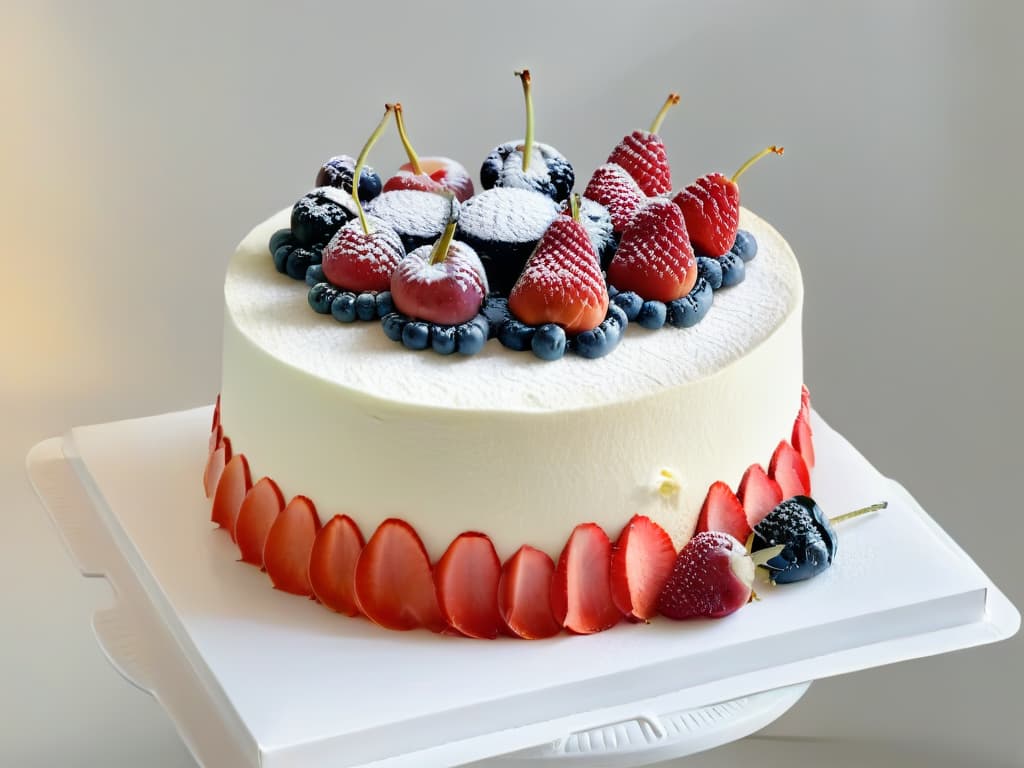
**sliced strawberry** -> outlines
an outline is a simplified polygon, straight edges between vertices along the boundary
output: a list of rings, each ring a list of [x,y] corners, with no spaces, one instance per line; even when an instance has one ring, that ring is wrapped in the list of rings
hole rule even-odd
[[[438,602],[443,617],[452,628],[470,637],[492,639],[496,637],[501,623],[498,607],[498,587],[501,574],[501,563],[489,538],[482,533],[466,532],[455,538],[437,564],[434,573]]]
[[[351,616],[360,615],[355,599],[355,570],[357,561],[364,546],[364,539],[358,527],[348,515],[336,515],[317,533],[311,552],[309,564],[309,579],[314,594],[319,601],[331,610]]]
[[[722,618],[749,603],[756,571],[755,563],[746,551],[743,543],[726,533],[715,531],[703,531],[696,534],[679,553],[670,576],[659,598],[658,609],[661,614],[671,619],[684,619],[696,617]]]
[[[611,216],[614,232],[622,233],[635,213],[645,201],[646,197],[636,182],[622,167],[615,164],[605,164],[596,169],[584,192],[584,197],[600,204],[607,208]]]
[[[813,435],[808,418],[804,416],[802,410],[795,421],[791,439],[793,448],[801,455],[808,470],[813,469],[815,462],[815,456],[813,442]]]
[[[726,483],[717,480],[710,487],[698,519],[696,531],[717,531],[727,533],[741,541],[745,541],[752,530],[741,502]]]
[[[745,472],[737,490],[737,496],[743,507],[748,526],[752,529],[784,499],[780,485],[768,475],[760,464],[753,464]]]
[[[219,526],[226,529],[234,541],[236,520],[245,497],[252,486],[250,471],[247,460],[243,454],[236,454],[226,465],[220,477],[215,494],[212,509],[211,520]]]
[[[611,572],[612,597],[619,611],[635,619],[646,621],[657,614],[657,600],[672,569],[677,554],[670,537],[661,527],[645,516],[635,515],[623,529],[617,541],[612,555]]]
[[[801,402],[799,414],[809,421],[810,417],[810,395],[807,386],[804,384],[801,389]]]
[[[220,414],[220,403],[221,397],[219,393],[216,398],[211,427],[211,431],[215,430],[221,423]]]
[[[225,437],[221,441],[221,445],[210,454],[204,472],[203,481],[206,498],[213,498],[222,473],[227,463],[231,458],[231,443],[229,438]]]
[[[409,630],[422,626],[439,633],[447,627],[438,605],[429,559],[421,540],[411,526],[403,520],[391,518],[381,523],[364,548],[357,561],[355,573],[355,593],[357,605],[368,618],[383,627],[396,630]]]
[[[309,578],[310,555],[320,524],[313,502],[305,496],[295,496],[276,518],[267,535],[263,555],[264,566],[275,588],[285,592],[306,596],[314,595]]]
[[[498,591],[498,603],[500,615],[505,629],[511,634],[524,639],[539,639],[553,636],[561,631],[561,625],[553,616],[551,604],[551,590],[555,567],[554,561],[546,553],[525,544],[506,562],[502,570]]]
[[[806,465],[801,455],[787,441],[781,441],[772,456],[769,468],[769,476],[779,484],[784,498],[789,498],[799,495],[811,496],[810,476]]]
[[[678,207],[664,197],[651,200],[637,211],[623,233],[619,246],[608,268],[608,282],[620,291],[633,291],[644,299],[668,302],[682,297],[690,292],[697,280],[697,266],[682,215]]]
[[[606,533],[596,523],[585,523],[576,526],[560,556],[551,586],[551,604],[555,619],[566,628],[578,634],[588,634],[609,628],[622,619],[624,614],[616,607],[612,594],[610,578],[612,545]]]
[[[268,477],[264,477],[255,484],[246,495],[236,518],[234,538],[239,548],[241,560],[261,568],[264,566],[263,555],[267,537],[274,522],[285,506],[283,495],[275,482]]]
[[[208,445],[209,450],[209,454],[211,454],[222,445],[224,435],[222,425],[218,424],[217,423],[211,432]]]

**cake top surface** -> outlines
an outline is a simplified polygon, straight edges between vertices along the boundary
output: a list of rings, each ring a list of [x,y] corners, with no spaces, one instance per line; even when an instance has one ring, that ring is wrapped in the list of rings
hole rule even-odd
[[[267,245],[272,233],[289,225],[290,209],[285,209],[257,226],[242,241],[231,260],[225,283],[226,313],[245,337],[269,354],[321,380],[379,402],[455,410],[522,413],[582,409],[632,401],[712,376],[766,340],[801,304],[803,287],[799,267],[790,246],[771,225],[746,209],[741,210],[740,227],[755,234],[759,251],[742,284],[715,294],[713,305],[704,320],[692,328],[680,329],[667,326],[653,332],[630,324],[623,344],[600,360],[571,356],[552,362],[506,349],[496,341],[487,342],[481,352],[470,357],[445,357],[427,352],[413,352],[387,339],[378,321],[341,325],[330,316],[313,313],[307,301],[308,286],[276,272]]]

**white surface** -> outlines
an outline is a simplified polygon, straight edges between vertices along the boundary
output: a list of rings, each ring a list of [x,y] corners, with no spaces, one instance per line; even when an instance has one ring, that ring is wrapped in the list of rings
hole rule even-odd
[[[35,500],[22,466],[30,446],[70,427],[209,404],[219,385],[222,278],[228,254],[250,223],[305,191],[323,158],[365,141],[386,99],[402,98],[411,137],[420,153],[483,159],[494,140],[522,134],[522,95],[510,69],[530,65],[537,85],[538,135],[591,167],[610,151],[602,134],[574,130],[578,114],[626,132],[646,123],[671,89],[685,96],[664,127],[675,174],[684,179],[714,169],[730,172],[750,152],[773,141],[786,144],[786,157],[744,175],[743,200],[782,228],[803,261],[806,377],[818,407],[887,474],[900,478],[1018,605],[1024,603],[1019,551],[1024,529],[1018,485],[1024,417],[1019,392],[1024,369],[1020,314],[1019,204],[1024,154],[1018,151],[1024,101],[1014,97],[1024,72],[1024,5],[998,0],[842,0],[836,3],[650,0],[643,15],[624,13],[622,3],[519,3],[529,33],[497,21],[493,6],[465,1],[402,7],[400,24],[392,4],[311,3],[258,6],[237,3],[10,0],[0,5],[0,261],[4,268],[0,321],[0,553],[8,577],[0,581],[4,686],[0,692],[0,764],[21,768],[139,766],[181,768],[194,765],[160,706],[112,673],[88,627],[93,612],[111,602],[106,584],[80,578]],[[1024,635],[1002,644],[822,681],[762,737],[686,760],[687,768],[719,768],[756,762],[764,768],[798,765],[1019,768],[1024,761],[1018,709]],[[307,53],[321,30],[337,44],[335,65],[312,66]],[[396,144],[380,142],[375,165],[384,170],[404,161]],[[325,117],[314,121],[292,104],[317,105]]]
[[[727,620],[623,626],[589,637],[563,637],[533,644],[504,639],[486,644],[424,633],[392,633],[324,611],[311,602],[271,590],[263,573],[237,563],[234,545],[208,522],[208,505],[198,486],[211,409],[204,409],[72,430],[63,447],[98,511],[89,531],[84,513],[68,514],[67,540],[87,551],[100,550],[105,527],[130,569],[121,570],[118,587],[134,577],[180,647],[216,711],[223,713],[228,739],[266,766],[361,765],[368,762],[443,765],[506,752],[602,723],[707,704],[861,668],[992,640],[1016,632],[1020,619],[971,561],[943,535],[905,492],[880,476],[841,438],[814,416],[821,466],[815,494],[826,510],[853,504],[850,487],[892,501],[885,513],[845,525],[836,562],[823,576],[799,585],[759,588],[763,598]],[[157,692],[182,686],[145,639],[120,633],[121,652]],[[126,621],[140,609],[128,596],[120,607]],[[84,572],[95,573],[98,566],[77,555]],[[51,494],[63,500],[75,490],[50,488]],[[950,634],[967,638],[951,645],[940,639]],[[914,560],[907,561],[907,542],[914,542]],[[1009,614],[995,625],[994,613]],[[34,476],[40,462],[29,460]]]

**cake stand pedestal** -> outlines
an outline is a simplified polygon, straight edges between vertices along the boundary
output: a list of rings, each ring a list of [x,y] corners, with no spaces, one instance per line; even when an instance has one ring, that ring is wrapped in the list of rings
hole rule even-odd
[[[160,701],[199,764],[221,768],[409,767],[460,765],[518,768],[638,766],[702,751],[753,733],[790,709],[814,679],[1005,639],[1018,630],[1021,617],[998,589],[898,484],[879,475],[844,439],[814,415],[818,461],[814,494],[828,511],[886,498],[891,508],[864,524],[844,526],[835,566],[812,582],[764,590],[763,600],[724,621],[626,625],[589,637],[567,637],[533,643],[505,639],[487,643],[418,632],[392,633],[332,614],[314,603],[273,591],[259,570],[234,562],[237,556],[227,536],[211,528],[200,482],[211,409],[203,409],[85,428],[37,444],[28,457],[29,476],[82,574],[108,579],[116,600],[93,617],[97,640],[118,672]],[[900,542],[914,541],[913,568],[902,561]]]

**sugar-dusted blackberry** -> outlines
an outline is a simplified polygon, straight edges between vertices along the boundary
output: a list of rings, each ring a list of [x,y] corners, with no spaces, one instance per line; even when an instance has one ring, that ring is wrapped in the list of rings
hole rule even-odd
[[[340,155],[332,157],[324,163],[317,174],[315,182],[317,187],[329,186],[341,189],[350,194],[352,190],[352,183],[357,159],[347,155]],[[382,189],[382,179],[371,166],[364,166],[360,173],[359,192],[359,197],[362,202],[366,203],[378,196]]]
[[[551,199],[537,192],[511,188],[495,188],[480,193],[462,205],[455,237],[470,245],[480,257],[486,270],[491,290],[502,295],[508,294],[521,273],[528,258],[544,233],[558,214],[558,205]]]
[[[667,322],[676,327],[686,328],[694,326],[705,317],[713,302],[713,292],[711,286],[705,279],[698,277],[696,284],[686,296],[667,303]]]
[[[365,210],[389,224],[398,232],[407,253],[425,245],[431,245],[440,238],[448,221],[450,206],[446,197],[437,193],[413,190],[396,190],[383,193],[368,204]]]
[[[338,229],[357,215],[352,198],[341,190],[333,187],[318,187],[305,195],[294,205],[291,216],[291,226],[292,236],[297,245],[308,246],[318,243],[322,245],[329,242]]]

